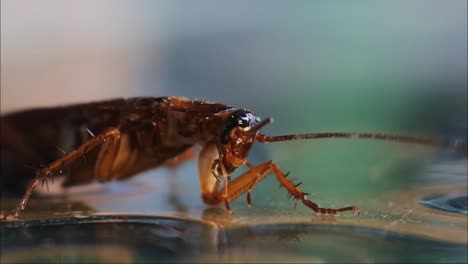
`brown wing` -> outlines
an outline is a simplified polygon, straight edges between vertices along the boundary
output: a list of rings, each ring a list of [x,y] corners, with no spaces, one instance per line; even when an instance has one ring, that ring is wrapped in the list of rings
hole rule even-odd
[[[67,175],[64,186],[70,186],[87,183],[94,180],[102,182],[117,180],[123,180],[132,177],[141,172],[163,165],[169,160],[181,154],[187,149],[191,147],[191,145],[172,147],[168,147],[164,146],[157,141],[138,141],[137,136],[146,136],[151,137],[152,133],[158,133],[154,130],[149,131],[138,129],[140,130],[127,131],[122,133],[119,140],[103,142],[99,148],[92,152],[92,158],[87,165],[72,169],[73,172]]]
[[[181,142],[175,145],[161,144],[165,137],[156,130],[165,126],[164,121],[167,114],[167,109],[189,113],[193,112],[193,116],[199,116],[199,113],[215,113],[230,108],[230,106],[204,101],[200,101],[174,97],[163,97],[161,98],[140,98],[122,99],[52,108],[35,109],[9,114],[1,117],[1,151],[2,157],[1,178],[1,190],[9,192],[22,192],[26,182],[35,176],[34,168],[38,169],[62,157],[65,153],[74,150],[92,137],[91,133],[97,135],[111,127],[120,128],[122,135],[128,135],[130,143],[122,146],[112,163],[113,168],[112,173],[103,178],[96,177],[96,164],[103,146],[98,147],[84,156],[72,162],[67,168],[63,168],[62,174],[66,176],[66,186],[86,183],[95,179],[106,180],[125,179],[150,168],[158,166],[164,162],[180,154],[193,145]],[[158,120],[158,114],[162,123],[154,127],[154,120]]]
[[[108,128],[117,126],[122,114],[133,108],[133,100],[116,99],[107,101],[59,107],[34,109],[10,113],[2,116],[0,120],[1,168],[0,183],[2,192],[9,192],[16,193],[24,191],[25,183],[35,176],[35,170],[47,165],[63,156],[65,152],[72,151],[92,137],[85,129],[89,129],[96,135]],[[69,168],[64,168],[63,175],[81,175],[83,181],[87,183],[87,179],[93,176],[87,172],[91,172],[99,149],[74,162]],[[75,178],[79,176],[69,176]]]

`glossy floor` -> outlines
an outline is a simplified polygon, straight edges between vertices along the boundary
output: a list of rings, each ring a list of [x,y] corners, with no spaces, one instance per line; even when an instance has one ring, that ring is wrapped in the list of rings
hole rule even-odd
[[[315,215],[299,204],[296,210],[286,198],[271,202],[265,201],[262,191],[253,194],[253,208],[247,209],[242,198],[233,204],[233,214],[229,214],[222,208],[211,208],[203,205],[199,198],[198,188],[191,188],[179,183],[190,177],[195,164],[187,164],[180,169],[177,177],[165,177],[172,172],[163,169],[150,172],[127,182],[88,186],[73,189],[64,195],[51,189],[49,196],[33,199],[19,221],[1,222],[1,263],[58,262],[82,262],[86,263],[131,262],[444,262],[467,262],[467,210],[466,159],[452,161],[446,161],[428,166],[418,172],[424,175],[424,181],[413,181],[404,187],[355,199],[355,204],[361,207],[362,215],[343,214],[338,216]],[[12,208],[16,199],[4,199],[1,208]],[[285,193],[275,192],[283,197]]]

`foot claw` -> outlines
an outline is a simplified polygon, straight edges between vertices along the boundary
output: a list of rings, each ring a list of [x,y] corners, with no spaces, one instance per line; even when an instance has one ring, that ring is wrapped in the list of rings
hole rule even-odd
[[[4,212],[0,212],[0,220],[13,220],[17,219],[19,215],[17,211],[15,210],[14,210],[9,213]]]

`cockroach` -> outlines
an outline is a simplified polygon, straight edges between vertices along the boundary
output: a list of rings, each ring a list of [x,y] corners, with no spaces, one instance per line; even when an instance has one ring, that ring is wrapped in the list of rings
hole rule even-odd
[[[203,202],[209,205],[218,206],[223,205],[230,211],[229,203],[245,192],[247,205],[251,205],[251,193],[259,182],[271,173],[294,199],[320,214],[337,214],[344,211],[352,211],[359,215],[359,207],[351,206],[335,209],[321,207],[307,198],[308,193],[301,191],[298,185],[287,177],[274,162],[268,161],[258,165],[253,165],[246,160],[254,142],[266,143],[297,140],[332,138],[350,138],[387,140],[443,147],[460,148],[467,148],[462,142],[448,142],[436,139],[405,136],[382,133],[314,133],[272,136],[263,135],[259,131],[265,126],[272,122],[271,118],[261,119],[250,110],[236,108],[228,105],[202,100],[194,100],[182,97],[161,97],[159,98],[139,98],[119,99],[60,107],[29,110],[7,114],[1,118],[2,168],[1,181],[3,191],[25,191],[18,205],[9,213],[2,213],[1,219],[16,219],[26,206],[35,187],[62,173],[68,168],[63,185],[68,186],[88,183],[95,180],[102,182],[127,179],[140,172],[166,164],[177,159],[182,160],[197,145],[201,146],[198,162],[200,191]],[[25,163],[46,164],[28,178],[24,167]],[[250,170],[231,180],[230,175],[241,166],[246,166]],[[81,158],[87,160],[76,165]],[[65,153],[64,148],[73,149]]]

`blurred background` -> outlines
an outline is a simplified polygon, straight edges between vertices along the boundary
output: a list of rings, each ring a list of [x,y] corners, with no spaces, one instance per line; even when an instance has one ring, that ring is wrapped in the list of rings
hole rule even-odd
[[[155,1],[87,0],[77,1],[43,0],[39,1],[1,0],[1,114],[21,109],[93,101],[118,97],[151,96],[182,96],[211,100],[253,110],[261,117],[273,116],[276,122],[262,131],[269,135],[295,133],[340,131],[383,132],[466,140],[467,134],[467,0],[355,1],[182,1]],[[372,209],[367,203],[388,193],[417,189],[424,184],[444,186],[455,181],[466,189],[466,156],[454,151],[386,142],[343,140],[320,140],[304,142],[287,142],[255,146],[249,161],[255,164],[271,159],[300,180],[304,191],[312,193],[311,199],[325,206],[360,205],[364,213]],[[90,205],[100,212],[136,212],[170,214],[178,212],[160,194],[166,195],[164,174],[169,171],[159,170],[142,176],[140,180],[152,182],[155,188],[144,197],[127,197],[117,202],[93,200]],[[254,208],[247,212],[243,197],[233,204],[233,209],[241,215],[281,208],[289,213],[293,210],[284,190],[278,192],[276,178],[270,177],[257,186],[252,196]],[[178,185],[181,200],[188,208],[190,216],[199,216],[206,208],[199,198],[196,160],[180,167]],[[442,162],[455,160],[463,157],[461,172],[453,173],[451,163],[434,174],[423,172]],[[397,202],[393,199],[382,199],[390,211]],[[455,233],[466,237],[466,221]],[[376,210],[372,212],[386,221],[388,215]],[[309,209],[299,205],[295,212],[309,213]],[[407,199],[409,211],[415,206],[412,199]],[[110,188],[125,190],[125,183]],[[399,217],[405,213],[403,209],[392,215]],[[423,216],[419,226],[428,222]],[[441,220],[444,227],[452,226]]]
[[[1,113],[26,108],[84,102],[119,97],[176,95],[212,100],[250,109],[262,117],[273,116],[276,122],[264,131],[270,134],[329,131],[394,132],[415,135],[466,138],[467,122],[467,2],[463,0],[443,1],[354,1],[350,2],[310,1],[297,1],[287,4],[283,1],[243,1],[232,3],[213,1],[61,1],[45,0],[39,1],[7,0],[1,2]],[[378,190],[389,182],[404,182],[408,179],[387,179],[369,178],[367,169],[355,167],[392,167],[391,158],[408,159],[397,148],[410,149],[398,143],[331,141],[279,143],[256,150],[253,162],[273,159],[284,166],[284,170],[292,169],[313,188],[320,184],[325,192],[336,192],[336,181],[352,187],[342,191],[359,194],[364,190]],[[376,149],[365,153],[368,148]]]

